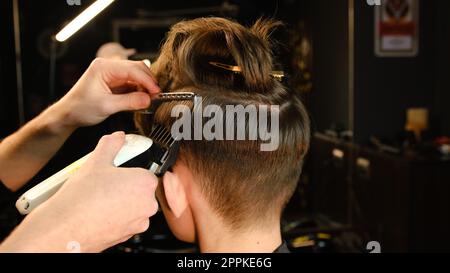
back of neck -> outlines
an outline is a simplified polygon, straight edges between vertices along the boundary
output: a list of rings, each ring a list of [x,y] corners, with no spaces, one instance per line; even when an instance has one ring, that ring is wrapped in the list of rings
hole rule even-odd
[[[218,225],[200,228],[197,229],[198,241],[201,252],[206,253],[210,252],[217,253],[230,252],[253,253],[268,253],[272,252],[280,246],[282,242],[280,228],[280,224],[274,224],[270,226],[264,226],[246,229],[246,231],[231,231],[223,226],[219,227]]]

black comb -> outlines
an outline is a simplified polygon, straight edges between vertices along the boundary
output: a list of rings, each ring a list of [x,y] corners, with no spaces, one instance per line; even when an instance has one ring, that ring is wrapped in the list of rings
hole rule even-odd
[[[167,130],[164,126],[154,123],[151,131],[149,137],[153,142],[148,154],[150,163],[148,166],[149,170],[153,172],[156,176],[161,177],[163,176],[165,172],[171,168],[175,162],[177,158],[180,144],[180,142],[172,137],[171,132]]]
[[[157,177],[162,177],[167,170],[170,170],[177,158],[180,144],[180,139],[175,139],[167,128],[155,122],[153,122],[151,131],[148,137],[154,141],[149,151],[150,162],[149,166],[149,170],[153,172]],[[161,93],[152,99],[150,108],[139,113],[154,115],[158,107],[164,102],[179,101],[192,101],[195,105],[200,98],[195,93],[189,92],[173,92],[169,93]]]

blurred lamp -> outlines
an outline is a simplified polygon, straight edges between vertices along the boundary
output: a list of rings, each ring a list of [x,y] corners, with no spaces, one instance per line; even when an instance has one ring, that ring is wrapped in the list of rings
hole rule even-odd
[[[407,109],[406,121],[405,130],[414,132],[417,141],[421,141],[421,133],[429,127],[428,121],[429,113],[427,109],[425,108],[411,108]]]

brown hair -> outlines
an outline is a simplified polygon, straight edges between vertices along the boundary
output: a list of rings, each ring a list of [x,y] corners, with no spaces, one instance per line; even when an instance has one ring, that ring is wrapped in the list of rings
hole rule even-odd
[[[182,141],[179,158],[191,169],[201,186],[204,196],[214,210],[234,229],[246,227],[250,223],[255,223],[278,219],[284,206],[292,195],[299,179],[304,157],[309,145],[309,119],[306,111],[297,94],[289,91],[279,82],[271,76],[273,65],[271,46],[269,36],[274,27],[279,26],[279,22],[271,20],[258,20],[252,27],[248,28],[228,19],[220,18],[201,18],[189,21],[183,21],[174,25],[169,32],[158,59],[151,68],[159,84],[164,92],[193,90],[203,98],[203,108],[207,105],[219,105],[225,110],[225,105],[279,105],[279,148],[273,151],[260,151],[261,140],[244,140]],[[158,109],[154,120],[169,127],[173,121],[170,117],[170,111],[173,104],[165,104]],[[144,116],[137,115],[136,123],[142,134],[149,135],[149,121]],[[216,62],[239,66],[243,72],[237,73],[213,66],[209,62]]]

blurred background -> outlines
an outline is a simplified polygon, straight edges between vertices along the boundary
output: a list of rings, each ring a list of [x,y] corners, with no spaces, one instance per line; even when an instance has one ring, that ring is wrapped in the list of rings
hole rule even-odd
[[[12,133],[66,93],[77,80],[95,57],[98,49],[105,43],[114,42],[137,51],[128,58],[154,60],[170,26],[180,20],[212,15],[231,18],[248,25],[261,16],[272,17],[283,21],[286,26],[274,32],[277,66],[287,73],[286,84],[303,97],[312,118],[313,134],[311,147],[297,191],[288,206],[282,220],[284,237],[294,252],[387,252],[450,252],[450,93],[450,2],[445,0],[281,0],[271,1],[229,0],[165,1],[137,0],[129,1],[117,0],[72,37],[63,43],[53,42],[51,38],[68,22],[95,1],[89,0],[5,0],[0,2],[0,139]],[[13,205],[23,192],[93,149],[102,135],[118,130],[135,131],[130,113],[120,113],[96,126],[77,130],[56,156],[24,189],[16,194],[0,187],[0,241],[22,220]],[[196,252],[195,246],[177,241],[170,233],[161,214],[153,218],[150,230],[109,251],[114,252]]]

